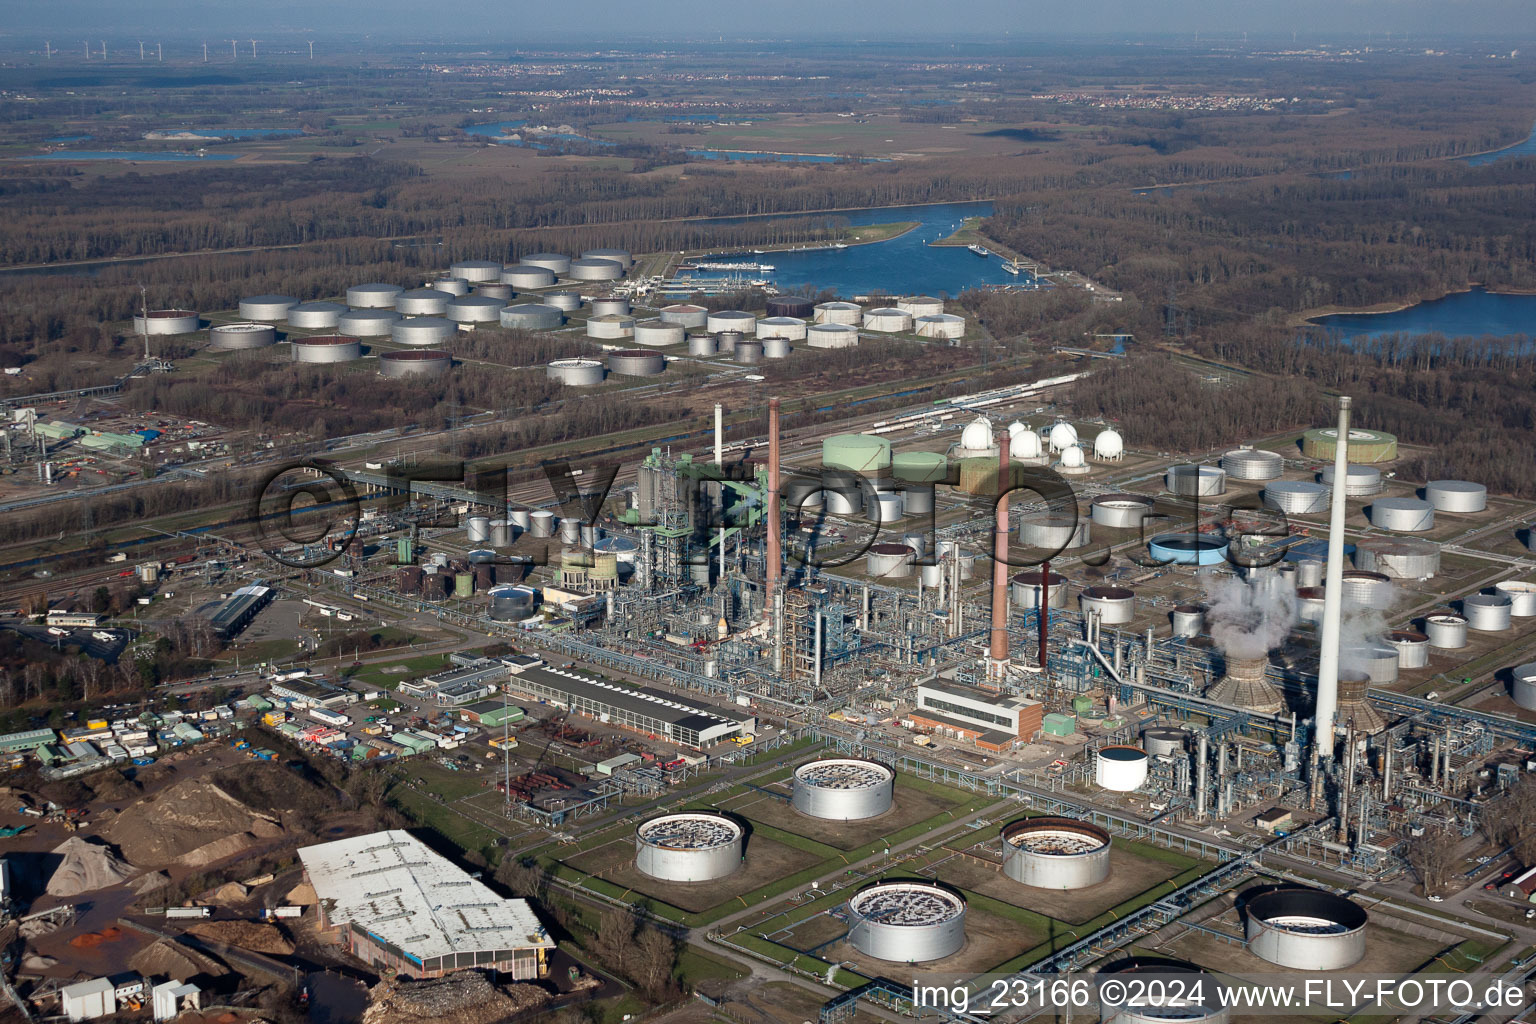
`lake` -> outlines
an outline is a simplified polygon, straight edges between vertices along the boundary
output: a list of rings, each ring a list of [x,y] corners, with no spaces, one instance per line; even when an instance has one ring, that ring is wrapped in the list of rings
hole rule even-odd
[[[1401,310],[1378,314],[1360,313],[1336,314],[1313,319],[1314,324],[1337,331],[1347,338],[1368,338],[1394,334],[1442,334],[1448,337],[1517,336],[1536,336],[1536,295],[1492,293],[1479,287],[1466,292],[1455,293]]]
[[[1481,166],[1501,160],[1521,156],[1536,155],[1536,126],[1533,126],[1532,132],[1524,141],[1503,149],[1471,156],[1464,159],[1471,166]]]

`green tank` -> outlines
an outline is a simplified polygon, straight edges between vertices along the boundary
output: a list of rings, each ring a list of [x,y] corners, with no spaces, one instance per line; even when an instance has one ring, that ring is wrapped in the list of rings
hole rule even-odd
[[[822,461],[824,467],[864,473],[883,471],[891,467],[891,445],[889,440],[878,436],[862,434],[842,434],[828,438],[823,442]]]
[[[936,452],[914,451],[895,453],[891,461],[893,476],[898,480],[910,482],[927,483],[939,482],[946,478],[948,466],[946,455]]]
[[[471,573],[465,572],[458,574],[455,578],[455,583],[454,592],[456,597],[461,598],[468,598],[473,596],[473,590],[474,578]]]
[[[1043,719],[1043,732],[1049,735],[1064,737],[1072,735],[1076,730],[1076,720],[1075,716],[1059,713],[1047,713]]]
[[[1093,709],[1094,701],[1090,698],[1086,696],[1076,696],[1072,702],[1073,710],[1079,715],[1084,714]]]
[[[412,542],[409,537],[402,537],[397,540],[397,555],[396,560],[397,564],[407,565],[414,564],[414,550]]]

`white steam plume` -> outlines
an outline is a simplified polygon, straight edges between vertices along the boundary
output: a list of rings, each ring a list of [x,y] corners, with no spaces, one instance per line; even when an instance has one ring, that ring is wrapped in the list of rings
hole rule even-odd
[[[1297,618],[1294,590],[1275,579],[1264,579],[1251,583],[1241,579],[1211,577],[1205,583],[1207,608],[1205,619],[1207,631],[1222,652],[1232,657],[1243,659],[1260,659],[1286,639]]]

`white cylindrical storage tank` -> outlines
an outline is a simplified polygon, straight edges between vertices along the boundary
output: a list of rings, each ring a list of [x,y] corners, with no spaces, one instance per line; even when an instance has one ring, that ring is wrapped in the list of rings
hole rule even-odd
[[[1380,573],[1394,578],[1419,580],[1431,578],[1438,573],[1440,565],[1440,546],[1432,542],[1419,538],[1372,538],[1358,540],[1354,556],[1355,565],[1360,569]]]
[[[1296,593],[1296,601],[1297,615],[1300,621],[1320,624],[1323,617],[1326,590],[1324,586],[1298,586]]]
[[[1168,469],[1165,475],[1165,487],[1172,494],[1183,497],[1217,496],[1226,493],[1226,473],[1220,468],[1202,465],[1176,465]]]
[[[695,357],[710,357],[717,354],[716,343],[713,336],[706,334],[689,336],[688,341],[688,355]]]
[[[571,259],[564,255],[548,253],[535,253],[521,258],[518,264],[548,270],[557,277],[567,274],[571,265]]]
[[[792,341],[805,339],[808,329],[807,321],[796,317],[776,316],[759,320],[755,328],[758,339],[781,338]]]
[[[1010,596],[1013,606],[1022,611],[1039,608],[1043,584],[1048,583],[1048,603],[1050,608],[1063,608],[1067,606],[1069,597],[1069,583],[1066,577],[1053,571],[1047,581],[1042,569],[1030,569],[1015,574],[1010,580]]]
[[[346,292],[346,304],[355,309],[392,309],[399,294],[405,290],[401,286],[383,283],[368,283],[349,287]]]
[[[475,286],[473,294],[484,297],[499,299],[505,304],[510,302],[514,294],[513,286],[497,283],[482,283]]]
[[[1399,670],[1419,669],[1428,666],[1430,644],[1428,635],[1414,631],[1403,630],[1390,632],[1386,638],[1387,643],[1395,649],[1397,656],[1397,666]]]
[[[571,262],[569,276],[574,281],[613,281],[623,279],[625,268],[615,261],[603,259],[579,259]]]
[[[647,350],[623,350],[610,353],[608,357],[609,372],[627,376],[651,376],[663,373],[666,368],[666,359],[661,353]]]
[[[1359,570],[1345,570],[1341,575],[1343,599],[1346,607],[1350,605],[1385,610],[1390,608],[1393,598],[1393,588],[1390,577],[1378,572]]]
[[[893,305],[898,309],[907,313],[914,317],[943,315],[944,311],[944,302],[940,299],[930,296],[920,295],[900,298],[895,301]]]
[[[629,299],[614,297],[592,297],[587,301],[592,315],[596,316],[613,315],[629,315],[631,311]]]
[[[883,492],[869,496],[866,500],[866,512],[870,521],[878,523],[887,523],[894,522],[900,519],[902,515],[902,503],[900,493]]]
[[[1175,757],[1185,753],[1189,734],[1185,729],[1174,726],[1154,726],[1143,730],[1142,736],[1144,748],[1150,757]]]
[[[1427,616],[1425,620],[1425,630],[1430,646],[1445,650],[1463,649],[1467,644],[1468,623],[1465,617],[1451,613],[1439,613]]]
[[[468,260],[451,264],[448,271],[449,276],[456,277],[472,283],[498,281],[504,265],[499,262],[486,260]]]
[[[580,309],[583,300],[579,293],[573,292],[556,291],[544,293],[539,296],[539,301],[544,304],[556,307],[565,313],[569,313]]]
[[[1511,695],[1515,704],[1522,709],[1536,711],[1536,663],[1528,663],[1516,667],[1512,671]]]
[[[442,345],[453,339],[457,332],[457,327],[454,322],[440,317],[417,317],[398,321],[392,324],[390,330],[391,337],[396,343],[416,347],[426,347]]]
[[[1304,587],[1322,586],[1324,582],[1325,562],[1314,559],[1302,559],[1296,563],[1296,586]]]
[[[636,344],[652,347],[665,347],[682,344],[685,339],[685,330],[681,325],[654,319],[636,323],[633,332],[633,337]]]
[[[441,316],[445,313],[448,303],[455,298],[451,293],[432,288],[418,288],[399,293],[395,298],[395,310],[405,316]]]
[[[865,329],[884,333],[911,332],[913,325],[912,316],[904,311],[893,307],[882,307],[863,312],[862,325]]]
[[[617,248],[596,248],[583,251],[581,255],[581,259],[598,259],[612,261],[627,269],[633,262],[633,257],[628,250]]]
[[[1164,957],[1131,957],[1109,964],[1095,974],[1095,982],[1105,1004],[1101,1017],[1103,1024],[1227,1024],[1233,1017],[1224,1001],[1227,997],[1214,975],[1191,963]],[[1111,981],[1125,987],[1118,990],[1105,986]]]
[[[741,338],[734,343],[733,358],[736,362],[749,365],[760,364],[765,357],[763,343],[754,339]]]
[[[490,542],[493,548],[504,549],[511,546],[516,538],[517,534],[510,519],[494,519],[490,523],[491,535]]]
[[[727,816],[711,812],[687,812],[661,815],[640,825],[636,833],[636,869],[650,877],[678,883],[711,881],[729,876],[739,868],[743,859],[745,834],[741,826]]]
[[[774,337],[761,339],[764,359],[780,359],[787,358],[791,352],[791,345],[789,339]]]
[[[1504,631],[1510,629],[1512,601],[1506,594],[1473,594],[1461,599],[1462,612],[1470,629],[1485,632]]]
[[[569,545],[577,545],[581,543],[581,521],[574,518],[561,518],[558,523],[558,532],[562,543]],[[574,556],[586,558],[581,552],[564,552],[564,557],[568,559]]]
[[[1204,611],[1199,605],[1187,604],[1181,604],[1174,608],[1171,615],[1173,636],[1191,638],[1200,635],[1204,628]]]
[[[555,306],[544,304],[525,303],[506,307],[500,310],[498,316],[501,326],[513,329],[533,331],[551,330],[559,328],[564,323],[564,312]]]
[[[1436,511],[1454,513],[1473,513],[1485,511],[1487,503],[1487,489],[1485,485],[1469,481],[1453,480],[1438,480],[1428,482],[1424,489],[1424,497]]]
[[[1416,498],[1398,498],[1386,497],[1376,499],[1370,506],[1370,520],[1373,526],[1396,532],[1421,532],[1434,528],[1434,510],[1430,503]]]
[[[1098,884],[1108,879],[1110,866],[1111,835],[1099,826],[1065,817],[1037,817],[1013,822],[1003,827],[1000,835],[1003,873],[1011,879],[1032,887],[1053,890],[1075,890]]]
[[[901,501],[901,514],[905,516],[922,515],[928,515],[934,511],[935,492],[933,487],[916,483],[907,483],[899,493]]]
[[[659,312],[659,318],[664,322],[677,324],[685,328],[696,328],[707,327],[708,311],[705,307],[691,304],[673,304],[662,308]]]
[[[810,348],[833,349],[856,347],[859,343],[859,336],[857,328],[849,325],[833,323],[819,323],[808,328],[806,342]]]
[[[469,282],[457,277],[438,277],[427,283],[426,287],[443,292],[455,297],[469,295],[470,287]]]
[[[499,275],[500,282],[508,285],[519,291],[526,291],[551,287],[555,284],[556,276],[549,268],[530,265],[524,262],[505,267]]]
[[[914,330],[918,336],[931,338],[954,339],[962,338],[966,330],[966,321],[964,317],[950,314],[919,315],[914,318]]]
[[[857,326],[861,323],[862,307],[856,303],[837,301],[830,301],[816,306],[814,310],[815,323]]]
[[[1051,552],[1085,546],[1091,537],[1091,519],[1081,519],[1068,513],[1044,512],[1027,514],[1021,518],[1018,536],[1021,544],[1046,550]]]
[[[1090,505],[1090,515],[1093,523],[1107,527],[1125,529],[1136,528],[1153,509],[1154,505],[1153,499],[1142,495],[1119,493],[1101,495],[1093,499]]]
[[[375,308],[354,309],[340,316],[336,329],[338,333],[355,337],[385,337],[390,336],[395,323],[400,320],[400,315],[391,309]]]
[[[894,772],[886,766],[870,760],[847,758],[824,758],[798,767],[793,774],[791,804],[798,811],[812,817],[838,821],[862,820],[880,815],[891,809],[894,799]]]
[[[739,332],[746,336],[755,336],[756,317],[748,312],[737,310],[727,310],[707,313],[706,328],[709,333],[714,334],[730,331]]]
[[[551,538],[554,534],[556,522],[554,514],[547,510],[539,509],[531,512],[529,516],[529,534],[535,538]]]
[[[603,340],[628,339],[633,335],[636,322],[635,318],[627,315],[604,315],[590,317],[587,321],[586,333],[588,337]]]
[[[957,953],[965,943],[964,923],[966,906],[961,896],[937,885],[918,882],[884,882],[863,889],[850,899],[848,939],[854,948],[868,956],[892,962],[913,963],[940,960]]]
[[[1258,449],[1244,448],[1232,450],[1224,454],[1221,461],[1221,466],[1227,473],[1230,479],[1240,480],[1267,481],[1277,479],[1284,471],[1284,461],[1282,456],[1276,452]]]
[[[490,519],[486,516],[470,516],[467,521],[467,540],[469,544],[486,544],[491,542]]]
[[[864,500],[862,491],[856,487],[843,490],[829,489],[820,492],[823,496],[825,510],[828,514],[842,516],[851,516],[859,514],[863,510]]]
[[[214,326],[209,330],[211,348],[219,350],[242,350],[266,347],[276,343],[276,333],[274,328],[268,324],[245,323]]]
[[[381,353],[378,357],[380,374],[392,378],[409,377],[437,376],[448,372],[452,365],[452,357],[448,352],[434,349],[416,349]]]
[[[1134,592],[1127,588],[1104,585],[1085,588],[1079,595],[1079,603],[1081,612],[1086,615],[1090,612],[1097,614],[1101,623],[1108,625],[1123,625],[1130,622],[1134,618],[1135,602]]]
[[[1346,497],[1363,497],[1380,493],[1383,483],[1381,471],[1373,466],[1359,465],[1348,465],[1346,472],[1345,491]],[[1319,478],[1320,482],[1332,488],[1336,471],[1332,465],[1323,467]]]
[[[569,386],[594,386],[602,383],[605,375],[604,363],[594,359],[578,358],[570,358],[551,361],[546,368],[548,378]]]
[[[508,512],[507,521],[520,531],[525,532],[531,530],[532,512],[528,509],[513,509]]]
[[[919,567],[919,575],[922,586],[926,588],[936,588],[942,585],[947,576],[945,567],[940,565],[924,565]]]
[[[1397,648],[1389,642],[1370,642],[1365,644],[1341,646],[1339,662],[1341,669],[1363,673],[1369,677],[1370,685],[1383,686],[1396,682],[1399,668],[1399,656]]]
[[[1245,935],[1250,952],[1264,960],[1291,969],[1308,972],[1339,970],[1355,964],[1365,955],[1367,915],[1365,911],[1346,898],[1322,890],[1306,888],[1287,888],[1264,892],[1248,900],[1245,907]]]
[[[289,309],[300,302],[296,297],[282,295],[260,295],[242,298],[239,303],[239,315],[246,320],[271,321],[282,321],[286,319]]]
[[[133,319],[133,326],[135,333],[153,336],[170,336],[196,332],[201,326],[200,315],[195,311],[180,309],[149,310],[146,314],[134,314]]]
[[[1147,780],[1149,768],[1149,755],[1140,748],[1128,745],[1111,745],[1099,749],[1095,756],[1095,783],[1102,788],[1115,792],[1133,792],[1142,786]]]
[[[1270,480],[1263,489],[1263,504],[1268,508],[1290,514],[1315,514],[1326,512],[1329,506],[1330,487],[1313,481]]]
[[[336,329],[341,315],[347,312],[347,307],[339,303],[324,301],[299,303],[288,310],[287,322],[291,327],[303,329]]]
[[[877,579],[888,579],[907,578],[911,576],[916,552],[906,545],[893,543],[872,544],[866,551],[866,574]]]
[[[1511,616],[1523,618],[1536,616],[1536,584],[1520,581],[1504,581],[1495,585],[1495,591],[1510,598],[1511,602]]]
[[[478,295],[469,295],[456,298],[448,303],[446,313],[448,318],[459,323],[498,323],[500,311],[508,305],[504,300]]]
[[[291,339],[291,348],[295,362],[312,363],[338,363],[357,359],[361,357],[361,344],[355,337],[347,337],[330,335]]]

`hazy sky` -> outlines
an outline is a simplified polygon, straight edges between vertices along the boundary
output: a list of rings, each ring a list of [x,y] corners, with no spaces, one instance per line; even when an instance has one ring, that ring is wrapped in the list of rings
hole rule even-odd
[[[1476,35],[1490,42],[1522,42],[1536,34],[1536,0],[649,0],[579,0],[575,3],[519,0],[440,5],[411,0],[30,0],[10,5],[4,33],[20,44],[28,33],[46,32],[60,37],[125,33],[134,38],[168,38],[198,34],[284,32],[375,33],[393,38],[498,43],[521,40],[588,38],[610,42],[629,35],[697,39],[720,34],[742,38],[788,37],[834,32],[855,38],[965,36],[996,39],[1004,33],[1028,37],[1064,33],[1279,33],[1318,37],[1334,34]]]

